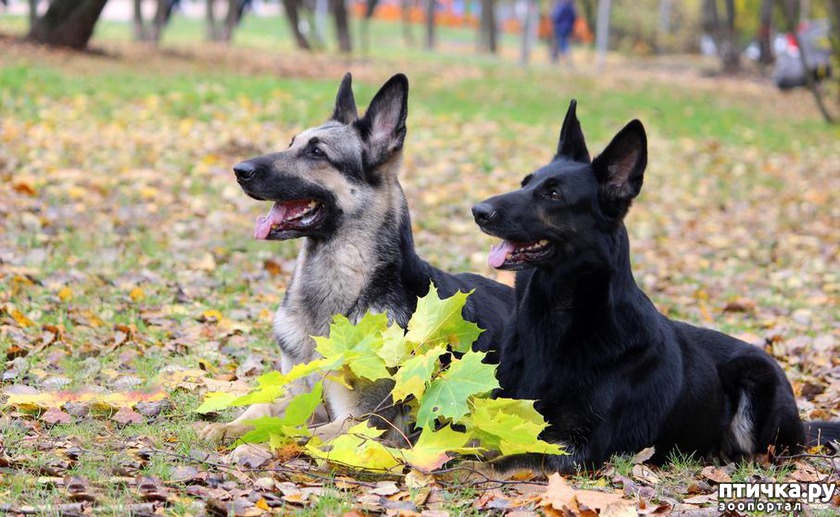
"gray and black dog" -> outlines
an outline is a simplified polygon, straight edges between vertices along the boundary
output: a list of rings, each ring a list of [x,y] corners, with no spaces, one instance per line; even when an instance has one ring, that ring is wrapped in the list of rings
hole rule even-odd
[[[417,298],[426,295],[433,281],[442,297],[473,290],[462,315],[485,329],[473,348],[489,352],[489,359],[495,361],[497,342],[514,304],[514,293],[509,287],[475,274],[449,274],[432,267],[415,253],[407,203],[398,179],[406,130],[408,80],[404,74],[394,75],[376,94],[363,117],[358,116],[350,77],[347,73],[340,86],[331,120],[294,136],[287,150],[253,158],[233,166],[237,181],[249,197],[274,203],[266,216],[258,218],[254,234],[256,239],[279,240],[304,238],[287,292],[274,320],[274,336],[282,351],[282,371],[317,358],[313,336],[327,336],[333,315],[341,314],[356,322],[368,311],[386,313],[392,321],[405,326],[415,309]],[[334,432],[346,421],[377,411],[382,418],[400,420],[396,407],[386,415],[382,410],[388,403],[391,385],[382,383],[353,386],[352,390],[330,381],[324,385],[325,409],[318,415],[321,422],[330,422]],[[284,403],[254,405],[233,422],[204,433],[210,438],[234,437],[247,430],[246,420],[283,413]],[[314,381],[310,379],[289,390],[293,395]]]

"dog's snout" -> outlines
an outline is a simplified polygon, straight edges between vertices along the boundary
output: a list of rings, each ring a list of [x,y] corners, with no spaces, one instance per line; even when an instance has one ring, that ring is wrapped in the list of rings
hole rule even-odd
[[[257,166],[253,162],[249,161],[245,161],[237,164],[233,166],[233,170],[237,178],[237,180],[241,182],[248,181],[253,178],[257,170]]]
[[[490,222],[497,214],[497,210],[493,206],[488,203],[479,203],[472,208],[472,212],[475,220],[477,224],[485,224]]]

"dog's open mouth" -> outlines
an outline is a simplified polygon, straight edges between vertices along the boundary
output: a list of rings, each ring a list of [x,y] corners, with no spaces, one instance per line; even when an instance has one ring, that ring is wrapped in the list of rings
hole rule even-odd
[[[488,263],[491,267],[499,269],[523,269],[528,263],[537,262],[551,254],[553,246],[549,241],[544,239],[538,241],[522,243],[505,240],[498,244],[492,247],[488,257]]]
[[[301,232],[316,228],[323,219],[324,206],[321,202],[311,199],[302,199],[275,203],[267,215],[257,217],[254,234],[254,238],[271,240],[288,238],[292,236],[285,233],[290,231]]]

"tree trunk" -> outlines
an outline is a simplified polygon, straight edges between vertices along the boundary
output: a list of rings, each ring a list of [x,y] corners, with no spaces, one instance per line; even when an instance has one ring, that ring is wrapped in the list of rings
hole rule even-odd
[[[722,64],[723,72],[729,74],[737,72],[740,68],[740,54],[736,40],[735,21],[735,9],[734,0],[725,0],[726,12],[726,21],[721,21],[717,7],[717,0],[704,0],[703,7],[703,29],[712,36]]]
[[[598,5],[596,28],[596,44],[597,48],[596,61],[596,65],[598,69],[603,69],[606,64],[606,58],[608,49],[609,31],[609,23],[611,7],[610,0],[599,0]]]
[[[435,24],[436,0],[425,0],[425,13],[426,33],[425,46],[427,50],[433,50],[435,46]]]
[[[243,7],[242,0],[228,0],[228,9],[223,26],[221,27],[220,40],[226,42],[231,42],[233,31],[240,21],[243,13]]]
[[[522,43],[520,59],[520,64],[527,65],[529,62],[533,44],[536,39],[536,23],[537,9],[534,0],[525,0],[526,10],[524,17],[522,32]]]
[[[30,30],[34,26],[38,18],[38,6],[39,0],[29,0],[29,22]]]
[[[295,38],[296,43],[299,49],[306,50],[311,50],[311,46],[305,36],[300,30],[299,9],[298,10],[299,5],[298,0],[282,0],[287,19]]]
[[[32,26],[27,37],[31,41],[52,46],[66,47],[78,50],[82,50],[86,48],[107,0],[53,0],[44,16],[36,20]]]
[[[481,0],[481,14],[479,30],[479,50],[482,52],[497,53],[497,28],[495,10],[495,0]]]
[[[206,15],[207,31],[206,36],[208,40],[213,41],[217,40],[218,38],[215,13],[215,0],[206,0]]]
[[[134,39],[140,41],[151,41],[157,43],[159,42],[163,28],[167,22],[168,0],[156,0],[156,10],[150,24],[147,24],[143,17],[142,6],[143,0],[133,0],[133,29]]]
[[[760,16],[758,33],[757,37],[759,46],[759,63],[764,65],[771,64],[774,60],[771,42],[772,14],[773,14],[773,0],[762,0],[760,11]]]
[[[726,23],[723,29],[723,36],[721,39],[723,44],[720,48],[724,71],[728,73],[732,73],[737,72],[740,68],[740,52],[737,42],[737,36],[735,26],[735,9],[734,0],[725,0],[726,10]]]
[[[332,10],[335,21],[340,52],[349,53],[352,51],[352,44],[348,20],[348,14],[344,0],[330,0]]]
[[[142,0],[133,0],[133,36],[135,40],[142,41],[146,39],[145,27],[143,21],[142,4]]]
[[[817,83],[810,67],[807,61],[803,46],[797,31],[797,21],[794,13],[796,12],[796,1],[779,0],[782,13],[785,19],[787,31],[792,35],[797,46],[800,50],[799,57],[808,87],[811,92],[820,111],[825,121],[831,125],[835,122],[834,118],[827,108],[823,99],[823,91]]]
[[[170,13],[168,4],[168,0],[157,0],[157,7],[154,19],[153,18],[151,33],[151,40],[157,44],[160,41],[163,30],[168,21]]]

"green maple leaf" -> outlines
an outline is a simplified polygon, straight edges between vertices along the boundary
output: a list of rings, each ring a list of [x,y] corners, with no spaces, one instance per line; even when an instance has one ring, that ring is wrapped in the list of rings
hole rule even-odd
[[[439,298],[437,288],[432,284],[427,295],[419,299],[415,312],[409,322],[408,331],[405,337],[408,341],[419,345],[418,351],[441,345],[446,345],[458,352],[467,352],[483,330],[474,323],[465,321],[462,316],[462,311],[467,298],[470,293],[457,292],[452,296],[443,300]]]
[[[412,350],[413,346],[405,337],[405,330],[396,324],[393,324],[382,333],[383,343],[381,347],[377,350],[377,355],[382,358],[387,367],[395,367],[401,364],[405,358]]]
[[[433,424],[436,417],[447,417],[456,422],[469,412],[468,400],[471,396],[487,393],[499,387],[498,383],[495,377],[495,366],[487,364],[481,362],[487,353],[468,351],[459,359],[454,359],[447,370],[431,383],[420,401],[417,417],[417,425],[424,428]]]
[[[401,464],[392,451],[376,440],[384,431],[369,426],[365,421],[353,427],[343,434],[319,446],[308,444],[305,449],[312,457],[336,464],[352,467],[361,470],[366,470],[378,472],[388,472]]]
[[[261,403],[271,403],[284,395],[289,384],[299,379],[318,372],[329,372],[341,364],[340,358],[322,358],[310,362],[297,364],[286,374],[275,371],[267,372],[256,379],[258,387],[243,396],[223,398],[215,395],[212,401],[208,399],[210,394],[206,397],[205,401],[199,409],[216,408],[211,410],[216,410],[228,407],[244,406]],[[228,405],[222,406],[226,401]]]
[[[316,350],[327,359],[345,364],[355,376],[375,380],[385,378],[390,376],[383,359],[377,354],[377,350],[381,348],[383,343],[383,333],[387,328],[387,315],[367,313],[355,326],[346,317],[339,315],[335,316],[331,324],[329,337],[314,336],[316,343]]]
[[[494,399],[473,398],[471,402],[472,410],[462,421],[470,432],[478,438],[483,446],[500,451],[503,455],[526,453],[565,454],[560,446],[543,441],[537,438],[547,425],[542,416],[534,409],[532,400]]]
[[[317,382],[310,392],[300,394],[293,398],[286,407],[283,417],[264,417],[247,421],[245,423],[255,428],[241,438],[243,442],[258,443],[264,442],[277,443],[277,438],[284,438],[296,436],[305,436],[309,434],[305,426],[317,408],[322,402],[323,382]]]
[[[369,350],[381,347],[381,336],[388,326],[387,315],[383,313],[376,314],[367,312],[355,326],[344,315],[335,315],[330,325],[329,337],[313,336],[316,342],[316,349],[322,356],[327,358],[339,355],[352,350]]]
[[[204,400],[200,406],[193,410],[193,412],[204,414],[219,411],[233,406],[230,404],[240,396],[238,394],[225,392],[210,392],[205,395]]]
[[[419,399],[423,394],[431,381],[433,375],[439,365],[438,360],[440,356],[446,353],[446,349],[441,346],[415,356],[407,360],[393,376],[395,383],[392,393],[394,401],[397,402],[405,399],[411,395]]]
[[[475,447],[465,447],[472,438],[471,434],[455,431],[449,425],[437,430],[431,427],[424,428],[416,444],[409,449],[396,449],[395,453],[400,454],[406,463],[422,471],[428,472],[439,468],[453,458],[449,453],[469,454],[481,452],[483,449]]]
[[[231,402],[230,406],[241,406],[262,403],[271,403],[286,393],[286,380],[282,373],[275,371],[270,371],[256,378],[257,388],[248,393],[237,398]]]

